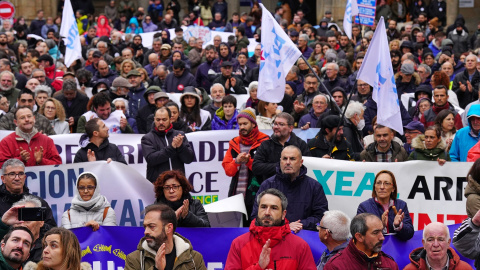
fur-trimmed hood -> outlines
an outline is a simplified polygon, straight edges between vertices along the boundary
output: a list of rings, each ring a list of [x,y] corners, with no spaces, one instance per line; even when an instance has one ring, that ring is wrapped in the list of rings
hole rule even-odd
[[[415,80],[415,85],[417,85],[418,86],[421,82],[421,78],[417,72],[416,71],[413,73],[413,77]],[[395,80],[399,79],[400,75],[401,76],[400,72],[397,72],[394,76]]]
[[[419,135],[412,140],[412,142],[411,146],[416,149],[421,150],[426,150],[424,142],[425,140],[425,136],[422,134],[423,135]],[[444,150],[445,150],[447,146],[446,143],[443,138],[442,138],[436,147],[437,148]]]

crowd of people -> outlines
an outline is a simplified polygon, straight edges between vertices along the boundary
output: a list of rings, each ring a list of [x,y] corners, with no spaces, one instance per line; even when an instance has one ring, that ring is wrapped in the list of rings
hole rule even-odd
[[[189,240],[175,232],[177,227],[210,227],[210,221],[201,203],[190,194],[192,187],[185,175],[185,165],[195,161],[194,151],[185,134],[205,131],[238,130],[239,135],[231,139],[222,163],[226,175],[231,178],[228,196],[243,194],[248,216],[242,224],[250,230],[232,242],[225,269],[364,269],[373,265],[380,268],[398,269],[395,261],[381,250],[385,234],[391,233],[402,242],[413,238],[414,230],[406,201],[399,199],[395,174],[381,168],[381,162],[434,161],[441,166],[448,162],[474,161],[465,191],[468,217],[452,238],[444,224],[431,222],[424,230],[422,247],[411,252],[409,269],[470,269],[450,246],[451,240],[460,253],[472,259],[479,259],[480,213],[478,203],[480,188],[480,95],[480,28],[469,31],[461,14],[452,25],[446,26],[446,3],[441,0],[432,0],[429,5],[420,0],[406,4],[404,0],[378,1],[375,22],[370,26],[353,25],[351,40],[338,25],[329,10],[319,22],[307,21],[312,8],[302,0],[281,2],[271,13],[303,55],[286,75],[285,93],[280,104],[258,99],[261,44],[256,45],[252,55],[248,50],[251,38],[261,43],[262,8],[254,1],[249,12],[228,14],[228,4],[223,0],[188,0],[188,12],[180,18],[181,5],[177,0],[152,0],[146,8],[131,0],[112,0],[96,18],[90,1],[72,1],[84,56],[67,68],[64,63],[65,43],[59,39],[60,18],[45,17],[41,9],[29,26],[23,17],[3,21],[0,30],[0,130],[14,131],[0,140],[0,165],[2,169],[0,196],[1,269],[20,269],[28,261],[34,269],[80,269],[80,249],[77,238],[67,229],[88,226],[95,232],[102,226],[116,226],[116,214],[108,199],[100,193],[100,179],[90,171],[78,176],[74,197],[60,224],[56,223],[47,202],[31,194],[25,183],[27,166],[63,164],[51,135],[82,133],[74,162],[113,161],[128,164],[117,146],[109,141],[109,134],[141,134],[142,153],[147,165],[146,177],[154,186],[156,202],[145,209],[145,234],[135,251],[127,256],[125,269],[206,269],[201,254],[194,250]],[[352,218],[337,210],[330,210],[322,185],[308,175],[303,156],[350,161],[377,162],[379,167],[372,189],[372,197],[359,205],[356,216]],[[405,136],[377,121],[377,104],[372,98],[372,87],[356,77],[364,59],[380,16],[384,16]],[[216,35],[212,45],[203,46],[205,40],[194,37],[185,40],[183,26],[206,26],[212,30],[232,33],[227,41]],[[318,230],[320,240],[327,248],[315,264],[309,245],[294,234],[302,230]],[[18,221],[18,210],[25,207],[46,207],[46,215],[43,221]],[[305,141],[292,132],[296,129],[320,128],[318,133]],[[146,48],[140,33],[154,32],[151,48]],[[272,129],[271,137],[261,131]],[[240,104],[239,97],[245,97],[246,103]]]

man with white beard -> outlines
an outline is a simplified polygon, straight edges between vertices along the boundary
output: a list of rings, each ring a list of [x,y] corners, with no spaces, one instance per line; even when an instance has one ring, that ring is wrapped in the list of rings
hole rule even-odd
[[[9,71],[4,71],[0,73],[0,94],[7,98],[10,103],[10,109],[14,106],[16,102],[19,95],[20,91],[19,89],[15,88],[17,82],[14,76],[14,74]]]
[[[213,101],[211,104],[205,106],[203,109],[208,111],[211,113],[212,119],[219,108],[222,107],[222,100],[225,95],[225,89],[223,85],[219,83],[215,83],[210,89],[211,97]]]

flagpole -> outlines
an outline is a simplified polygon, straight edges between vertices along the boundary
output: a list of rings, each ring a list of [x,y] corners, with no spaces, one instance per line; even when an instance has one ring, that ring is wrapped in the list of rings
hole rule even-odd
[[[329,88],[326,88],[322,81],[315,71],[314,71],[312,67],[308,62],[306,58],[303,55],[299,56],[303,59],[309,68],[313,73],[313,74],[321,84],[326,91],[328,95],[330,98],[330,102],[331,104],[333,100],[334,101],[333,97],[328,89]],[[339,113],[343,112],[342,111],[336,103],[337,102],[333,102],[334,105],[337,112]]]

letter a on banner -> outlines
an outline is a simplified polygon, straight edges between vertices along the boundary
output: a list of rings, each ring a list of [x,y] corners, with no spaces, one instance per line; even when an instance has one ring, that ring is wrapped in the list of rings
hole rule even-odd
[[[284,96],[285,90],[285,78],[292,66],[302,54],[291,40],[284,30],[280,26],[267,9],[261,4],[262,9],[261,55],[258,90],[257,96],[259,100],[275,103],[281,102]]]
[[[82,52],[79,33],[78,28],[72,6],[70,0],[65,0],[63,13],[62,16],[62,22],[60,32],[60,36],[64,40],[66,47],[65,60],[65,64],[68,68],[76,60],[82,58],[81,52]]]

